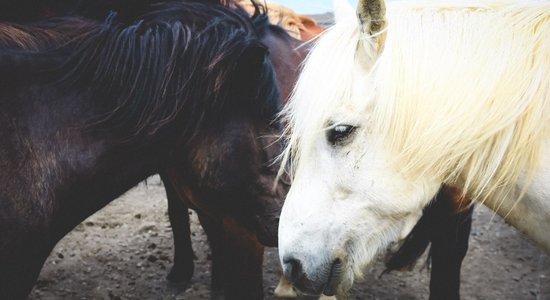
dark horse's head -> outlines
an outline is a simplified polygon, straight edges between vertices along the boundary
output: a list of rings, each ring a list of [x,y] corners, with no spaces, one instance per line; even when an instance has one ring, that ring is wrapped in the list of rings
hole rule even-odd
[[[123,108],[128,105],[123,100],[97,120],[96,124],[126,124],[119,119],[139,120],[126,129],[131,136],[156,136],[166,134],[174,136],[175,150],[169,152],[161,169],[168,175],[179,194],[192,202],[192,206],[203,214],[218,218],[232,218],[255,234],[260,242],[268,246],[276,246],[279,213],[289,185],[281,181],[275,184],[278,168],[277,157],[281,152],[280,127],[276,120],[281,104],[277,81],[266,45],[261,42],[260,28],[268,25],[267,15],[257,14],[251,18],[243,11],[220,4],[188,1],[156,3],[145,9],[146,13],[134,19],[126,14],[119,22],[114,14],[98,35],[101,39],[92,40],[86,36],[79,49],[86,52],[94,51],[95,60],[84,64],[78,61],[78,74],[112,73],[108,80],[96,82],[96,86],[103,86],[101,93],[110,93],[112,84],[132,87],[116,98],[131,99],[134,106],[142,100],[147,109]],[[180,125],[165,133],[163,125],[173,120]],[[121,76],[117,72],[125,69],[134,70],[132,79]],[[137,62],[132,52],[137,48],[142,54]],[[106,43],[100,49],[96,42]],[[151,66],[162,65],[161,70]],[[69,72],[67,77],[75,77]]]
[[[279,215],[289,184],[275,181],[279,165],[276,160],[282,149],[279,139],[282,130],[276,120],[280,110],[281,100],[273,67],[268,55],[269,49],[262,43],[259,28],[269,23],[265,14],[258,14],[251,18],[244,12],[235,7],[228,9],[226,5],[187,2],[179,3],[156,4],[151,7],[156,9],[143,16],[144,22],[149,22],[149,16],[157,15],[156,10],[167,10],[176,23],[182,20],[194,27],[192,31],[200,33],[195,37],[198,49],[194,50],[187,65],[178,65],[177,58],[173,61],[175,70],[184,67],[191,70],[190,76],[204,76],[201,90],[209,91],[209,95],[191,96],[197,99],[209,99],[207,103],[198,104],[195,110],[191,109],[185,119],[183,128],[195,128],[186,134],[182,144],[177,147],[165,169],[177,183],[174,187],[192,202],[194,207],[203,213],[212,215],[216,218],[230,218],[256,234],[259,241],[268,246],[276,246]],[[192,59],[203,59],[210,62],[207,69],[197,67]]]
[[[275,182],[279,166],[277,159],[282,149],[280,139],[281,129],[276,119],[281,103],[281,99],[277,86],[288,89],[287,84],[277,80],[274,72],[257,72],[262,69],[267,70],[274,63],[277,71],[281,61],[265,55],[278,45],[285,42],[284,48],[291,52],[292,48],[285,32],[279,32],[282,36],[266,43],[264,38],[272,33],[267,15],[258,12],[251,18],[243,11],[233,8],[231,13],[238,17],[263,43],[258,47],[247,49],[237,60],[236,69],[219,78],[219,82],[227,85],[228,90],[225,115],[220,120],[211,120],[213,126],[192,143],[185,163],[176,169],[181,179],[186,179],[185,183],[175,185],[184,196],[191,200],[196,208],[207,214],[232,218],[256,234],[259,241],[268,246],[276,246],[280,211],[289,186],[285,179]],[[285,66],[282,71],[287,71]]]

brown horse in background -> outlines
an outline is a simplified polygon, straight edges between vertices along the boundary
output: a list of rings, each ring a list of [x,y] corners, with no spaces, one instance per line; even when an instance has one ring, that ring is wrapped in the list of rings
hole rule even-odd
[[[236,3],[245,9],[249,14],[253,14],[256,8],[254,7],[258,6],[267,11],[268,16],[271,23],[285,29],[289,35],[298,40],[305,41],[309,41],[317,37],[325,30],[322,26],[318,25],[316,20],[310,16],[298,14],[288,7],[273,2],[242,0],[237,0]]]

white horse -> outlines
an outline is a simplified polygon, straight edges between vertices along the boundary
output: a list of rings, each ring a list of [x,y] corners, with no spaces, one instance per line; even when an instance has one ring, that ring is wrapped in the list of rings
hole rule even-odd
[[[279,251],[285,274],[298,288],[311,293],[344,294],[374,257],[393,243],[405,237],[441,186],[446,185],[461,189],[465,196],[473,197],[492,209],[550,253],[550,3],[546,1],[446,1],[389,3],[387,13],[383,0],[361,0],[356,17],[352,7],[341,8],[335,27],[323,36],[310,54],[286,113],[291,135],[286,155],[292,161],[294,178],[281,215],[279,231]]]

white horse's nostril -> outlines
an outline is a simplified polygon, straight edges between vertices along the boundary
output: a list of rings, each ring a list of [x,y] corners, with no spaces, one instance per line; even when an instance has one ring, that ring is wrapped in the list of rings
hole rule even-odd
[[[288,258],[283,259],[283,268],[284,276],[293,284],[301,280],[304,276],[304,274],[302,264],[299,260],[292,257]]]

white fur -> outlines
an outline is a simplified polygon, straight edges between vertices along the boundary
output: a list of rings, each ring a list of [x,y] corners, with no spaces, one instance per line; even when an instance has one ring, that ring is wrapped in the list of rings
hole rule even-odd
[[[286,112],[290,136],[286,159],[292,157],[294,180],[282,211],[279,230],[279,245],[281,261],[290,256],[301,260],[305,274],[313,274],[336,257],[341,258],[347,266],[338,292],[344,293],[375,255],[408,233],[425,207],[443,184],[456,186],[485,203],[550,251],[550,192],[550,152],[544,146],[550,135],[550,4],[546,1],[461,1],[409,2],[389,4],[387,37],[384,45],[377,45],[377,39],[360,36],[357,19],[348,8],[339,11],[348,14],[323,36],[310,54]],[[326,134],[335,123],[358,127],[344,145],[334,146],[327,142]]]

